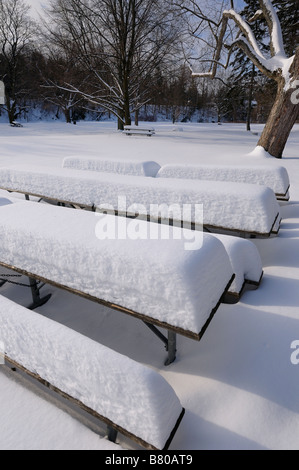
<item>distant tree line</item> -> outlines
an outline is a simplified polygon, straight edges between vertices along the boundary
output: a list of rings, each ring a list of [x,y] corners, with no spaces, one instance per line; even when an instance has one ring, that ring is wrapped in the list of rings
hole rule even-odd
[[[257,72],[242,55],[237,54],[231,68],[222,80],[195,79],[186,64],[184,45],[186,41],[186,21],[181,9],[173,0],[52,0],[45,20],[37,25],[30,15],[30,8],[26,0],[0,0],[0,78],[5,84],[6,103],[0,107],[2,115],[7,115],[9,122],[28,118],[34,113],[50,113],[55,117],[63,116],[68,123],[87,118],[100,119],[104,116],[114,116],[117,120],[119,129],[133,120],[138,124],[139,119],[155,120],[162,116],[175,122],[192,120],[249,121],[265,122],[273,104],[275,93],[270,81]],[[286,37],[296,39],[293,32],[297,25],[287,22]],[[244,15],[250,15],[251,2],[247,1]],[[294,48],[289,39],[288,48]],[[291,2],[286,2],[285,11]]]

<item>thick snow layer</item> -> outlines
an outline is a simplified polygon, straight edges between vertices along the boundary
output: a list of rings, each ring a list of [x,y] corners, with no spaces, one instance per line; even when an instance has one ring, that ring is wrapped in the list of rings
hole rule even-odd
[[[229,292],[235,294],[240,294],[243,286],[244,282],[248,282],[258,284],[263,273],[263,268],[260,255],[255,245],[250,241],[245,239],[223,235],[214,234],[215,237],[222,242],[229,256],[233,271],[235,274],[235,278],[229,289]]]
[[[159,164],[153,161],[147,161],[143,162],[120,160],[93,158],[66,157],[63,161],[63,168],[65,168],[102,172],[122,174],[138,176],[142,176],[155,177],[160,168]]]
[[[171,385],[185,408],[186,413],[170,447],[171,451],[184,455],[191,450],[297,450],[299,422],[299,348],[291,350],[291,344],[299,338],[298,330],[299,280],[299,125],[295,124],[282,159],[276,162],[286,167],[290,177],[292,190],[290,202],[281,204],[282,224],[278,237],[252,240],[261,255],[264,271],[263,280],[258,290],[245,293],[237,305],[222,304],[202,339],[199,343],[178,335],[178,359],[168,367],[164,367],[161,360],[161,343],[141,322],[64,291],[45,286],[42,291],[53,294],[51,300],[38,310],[40,314],[64,324],[129,357],[155,368]],[[23,128],[14,128],[0,123],[1,139],[0,166],[24,163],[31,167],[49,166],[61,168],[63,157],[88,155],[98,157],[100,148],[103,154],[144,161],[154,159],[163,165],[183,162],[190,165],[212,164],[216,165],[269,164],[274,159],[260,150],[250,154],[255,147],[259,137],[247,131],[245,124],[179,123],[182,132],[175,132],[172,122],[155,123],[157,137],[145,140],[125,137],[116,131],[116,124],[111,122],[77,122],[76,126],[60,122],[25,122]],[[17,375],[18,383],[0,365],[0,386],[1,390],[0,411],[1,420],[0,449],[102,449],[105,457],[108,442],[51,403],[43,399]],[[31,302],[30,289],[6,283],[1,289],[2,294],[26,306]],[[119,434],[118,444],[124,448],[139,449]],[[252,129],[257,135],[262,132],[264,124],[253,124]],[[7,192],[0,191],[1,197],[10,198]]]
[[[23,202],[2,207],[0,215],[0,260],[5,263],[106,301],[126,308],[181,329],[198,334],[219,301],[233,274],[229,258],[222,244],[215,237],[206,236],[200,232],[193,232],[193,237],[199,237],[197,249],[190,250],[186,249],[186,241],[181,236],[181,230],[162,225],[101,214],[32,202]],[[150,229],[151,225],[154,231],[159,228],[171,235],[167,239],[150,239]],[[136,239],[137,234],[149,234],[147,239]],[[125,239],[118,239],[121,230]]]
[[[275,220],[280,222],[280,209],[273,191],[269,188],[258,185],[217,181],[212,184],[208,181],[199,181],[181,179],[165,178],[151,178],[74,170],[46,167],[38,167],[21,166],[0,168],[0,188],[23,192],[67,202],[134,214],[150,215],[153,219],[160,217],[162,204],[166,212],[163,218],[170,218],[168,210],[174,207],[176,213],[172,218],[189,222],[199,222],[196,218],[198,205],[203,204],[203,221],[204,225],[226,229],[267,235],[272,231]]]
[[[170,385],[156,372],[58,323],[26,309],[1,296],[0,301],[0,339],[4,344],[6,355],[27,369],[95,411],[150,444],[160,449],[164,447],[182,410],[179,400]]]
[[[285,195],[289,189],[290,183],[288,173],[285,167],[271,165],[268,161],[267,165],[236,166],[218,165],[191,165],[175,164],[177,165],[170,164],[162,166],[158,172],[157,177],[162,178],[180,178],[202,180],[229,181],[243,183],[259,184],[271,188],[276,195]]]

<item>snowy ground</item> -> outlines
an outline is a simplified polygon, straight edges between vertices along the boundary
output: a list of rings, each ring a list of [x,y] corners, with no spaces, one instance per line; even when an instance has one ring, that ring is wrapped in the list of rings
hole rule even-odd
[[[171,384],[186,410],[186,414],[171,445],[170,450],[228,449],[299,449],[299,366],[291,363],[291,343],[299,338],[299,126],[295,125],[282,161],[273,160],[273,164],[283,165],[287,168],[291,181],[291,200],[281,204],[283,220],[279,237],[254,241],[261,255],[265,274],[261,286],[257,291],[247,292],[238,305],[221,305],[202,340],[198,342],[179,336],[177,361],[170,366],[164,367],[165,352],[161,343],[141,322],[51,287],[43,288],[53,293],[51,300],[38,310],[41,314],[60,322],[158,371]],[[140,160],[154,160],[161,164],[180,163],[253,164],[259,156],[245,156],[254,149],[258,136],[245,131],[244,124],[195,124],[173,125],[165,123],[154,124],[156,135],[150,138],[125,136],[116,131],[114,123],[79,123],[75,126],[62,123],[28,123],[22,128],[12,128],[5,124],[0,125],[1,147],[0,166],[18,163],[60,167],[64,158],[70,156],[99,156]],[[44,391],[0,365],[0,449],[109,449],[121,448],[102,439],[86,426],[65,412],[63,404],[45,398]],[[24,305],[31,300],[26,288],[6,285],[0,289],[2,294]],[[138,448],[121,438],[119,444],[124,448]],[[253,126],[255,133],[261,131],[262,126]],[[8,194],[1,192],[0,197]]]

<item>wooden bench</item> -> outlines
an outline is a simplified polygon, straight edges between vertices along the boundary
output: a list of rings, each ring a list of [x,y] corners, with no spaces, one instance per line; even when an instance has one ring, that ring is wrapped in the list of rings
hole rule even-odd
[[[5,298],[0,295],[0,340],[5,347],[4,356],[8,364],[24,372],[107,425],[109,439],[115,442],[117,432],[121,433],[148,450],[167,449],[181,421],[185,411],[173,389],[160,374],[60,324],[27,309]]]
[[[145,135],[150,137],[155,134],[155,129],[151,127],[141,127],[133,125],[125,125],[124,128],[123,133],[129,136],[134,135]]]
[[[0,168],[0,188],[12,192],[17,192],[48,200],[55,202],[91,210],[107,211],[111,213],[148,220],[153,222],[182,224],[194,230],[204,230],[210,232],[233,234],[245,237],[268,237],[273,234],[277,234],[280,228],[281,218],[280,208],[274,193],[270,188],[258,185],[217,181],[201,181],[189,180],[187,185],[185,179],[153,178],[148,178],[107,173],[103,173],[47,167],[35,168],[20,165],[15,167]],[[198,221],[196,210],[201,204],[203,208],[203,218]],[[168,213],[163,215],[165,205]]]
[[[2,207],[0,214],[0,265],[38,281],[58,287],[115,310],[135,317],[143,321],[164,343],[168,352],[166,365],[172,363],[176,356],[176,333],[200,341],[234,279],[233,269],[228,255],[222,243],[214,237],[200,233],[199,248],[192,251],[185,250],[185,240],[173,237],[168,240],[151,240],[117,239],[113,233],[111,238],[102,237],[102,228],[121,221],[129,231],[131,220],[107,215],[99,215],[89,212],[33,202],[23,202]],[[139,221],[147,231],[150,223]],[[167,330],[168,337],[162,334],[159,327]],[[45,301],[37,297],[37,303]],[[177,228],[166,227],[172,231]]]
[[[270,161],[267,165],[258,163],[249,165],[210,165],[206,164],[198,165],[168,164],[161,167],[156,176],[158,178],[177,178],[189,180],[197,180],[200,186],[202,180],[213,181],[220,181],[256,184],[268,187],[272,189],[276,196],[277,200],[288,201],[290,196],[289,194],[290,184],[288,173],[285,167],[270,164]]]
[[[16,121],[14,121],[10,123],[10,126],[13,127],[18,127],[20,128],[24,126],[20,123]]]

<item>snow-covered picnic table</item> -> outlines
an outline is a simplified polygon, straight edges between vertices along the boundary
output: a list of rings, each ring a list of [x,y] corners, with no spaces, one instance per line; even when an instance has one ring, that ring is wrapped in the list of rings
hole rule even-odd
[[[167,363],[174,362],[176,346],[175,335],[180,334],[196,340],[200,340],[228,290],[234,277],[232,265],[224,245],[217,238],[207,234],[198,233],[198,249],[187,250],[179,228],[162,226],[159,227],[171,232],[168,239],[121,239],[103,237],[102,225],[114,227],[116,220],[122,222],[129,234],[131,220],[124,218],[32,202],[21,202],[1,207],[0,228],[0,265],[20,273],[66,290],[142,320],[152,327],[162,327],[168,331],[168,340],[164,339],[168,349]],[[138,221],[147,230],[150,224],[144,221]]]
[[[289,197],[290,180],[287,170],[282,166],[275,165],[269,162],[267,164],[243,165],[199,165],[169,164],[162,166],[155,177],[160,178],[173,178],[198,180],[198,184],[201,184],[201,180],[257,184],[271,188],[275,194],[278,200],[287,201]]]
[[[124,128],[123,132],[124,134],[129,136],[134,135],[145,135],[149,137],[150,137],[155,134],[155,130],[153,127],[149,126],[147,126],[125,125]]]
[[[5,358],[8,364],[26,373],[96,418],[104,422],[108,427],[108,436],[111,440],[115,439],[118,431],[148,449],[161,449],[168,448],[184,414],[184,410],[175,392],[162,376],[153,370],[130,359],[56,322],[29,310],[0,295],[0,340],[5,348]]]
[[[123,159],[121,160],[98,158],[65,157],[62,163],[63,168],[91,171],[95,171],[105,173],[112,173],[136,176],[155,177],[160,169],[160,165],[154,161],[141,161],[127,160]]]
[[[202,181],[167,178],[145,178],[141,176],[134,176],[50,167],[31,167],[19,165],[14,167],[0,168],[0,188],[13,192],[18,192],[28,195],[90,209],[106,211],[119,215],[136,216],[153,221],[171,221],[188,224],[193,228],[202,230],[202,224],[205,230],[210,231],[233,233],[246,236],[260,236],[265,237],[278,233],[281,220],[280,209],[274,193],[270,188],[259,185],[218,181]],[[199,210],[203,208],[203,217]]]
[[[278,200],[285,201],[289,200],[290,179],[286,168],[280,165],[275,164],[271,161],[267,161],[267,164],[255,163],[250,163],[239,165],[223,165],[202,164],[198,165],[182,164],[167,164],[162,166],[158,163],[154,161],[119,160],[112,158],[106,158],[102,157],[66,157],[63,161],[62,167],[83,170],[141,176],[147,176],[160,178],[189,179],[199,180],[199,185],[201,180],[231,182],[257,184],[268,187],[273,190]]]

